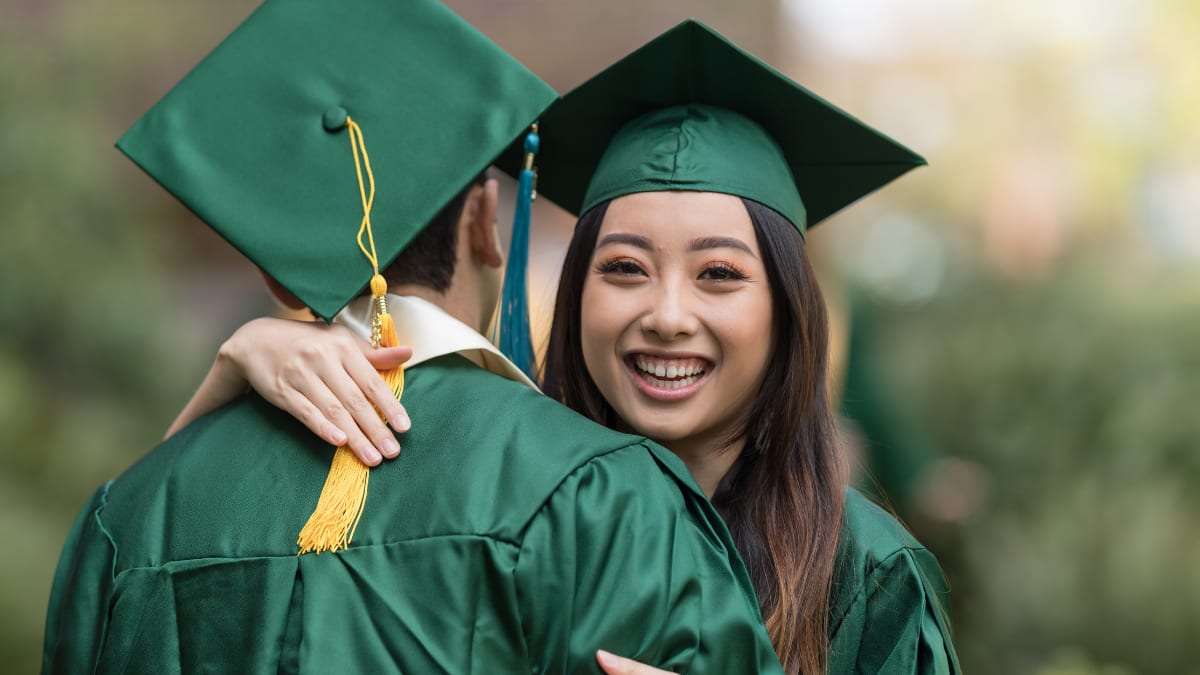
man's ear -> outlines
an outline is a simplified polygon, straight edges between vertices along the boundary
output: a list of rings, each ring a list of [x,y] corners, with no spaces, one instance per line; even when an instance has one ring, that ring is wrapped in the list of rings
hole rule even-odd
[[[292,310],[300,310],[307,309],[307,306],[283,286],[260,268],[258,270],[269,292],[274,299],[285,308]]]
[[[504,265],[505,259],[500,243],[496,222],[499,200],[498,194],[499,184],[497,180],[490,178],[482,185],[471,189],[463,213],[466,229],[472,255],[476,262],[487,267],[498,268]]]

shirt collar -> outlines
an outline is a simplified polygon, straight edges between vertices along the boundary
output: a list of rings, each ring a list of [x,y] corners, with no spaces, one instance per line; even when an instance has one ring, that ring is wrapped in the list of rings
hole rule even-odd
[[[413,348],[413,356],[404,366],[411,367],[444,355],[458,353],[479,366],[489,371],[524,384],[536,390],[537,386],[514,364],[510,361],[489,341],[479,333],[447,313],[435,304],[414,296],[401,296],[388,293],[387,297],[388,309],[393,318],[399,344]],[[334,322],[346,326],[365,339],[370,339],[371,296],[363,296],[352,301],[334,318]]]

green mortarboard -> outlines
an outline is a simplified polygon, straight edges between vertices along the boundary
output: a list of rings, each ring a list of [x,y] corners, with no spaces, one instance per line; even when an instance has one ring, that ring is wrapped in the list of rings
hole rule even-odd
[[[118,141],[118,147],[215,230],[318,314],[328,320],[365,286],[374,271],[354,240],[364,213],[346,121],[348,115],[361,127],[377,187],[371,218],[380,269],[387,265],[451,199],[475,177],[557,97],[555,91],[442,4],[431,0],[267,0]]]
[[[320,316],[329,320],[370,281],[373,298],[373,345],[394,347],[398,342],[386,302],[387,283],[378,273],[477,175],[557,97],[555,92],[501,49],[435,0],[268,0],[122,137],[117,146],[207,223]],[[315,509],[297,539],[300,553],[341,550],[349,545],[365,504],[369,471],[345,445],[337,449]],[[397,399],[403,390],[403,366],[380,372]]]
[[[539,177],[538,192],[568,210],[581,214],[602,201],[637,191],[692,190],[730,193],[760,202],[787,217],[801,231],[924,162],[919,156],[783,76],[703,24],[690,19],[648,43],[564,96],[541,117],[543,148],[539,160],[545,171]],[[518,161],[515,147],[506,154],[502,165],[511,168]]]

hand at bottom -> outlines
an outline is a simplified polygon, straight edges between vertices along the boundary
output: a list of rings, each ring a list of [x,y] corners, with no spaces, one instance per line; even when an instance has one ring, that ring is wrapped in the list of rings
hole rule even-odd
[[[599,649],[596,653],[596,658],[598,663],[607,675],[669,675],[669,671],[661,670]]]

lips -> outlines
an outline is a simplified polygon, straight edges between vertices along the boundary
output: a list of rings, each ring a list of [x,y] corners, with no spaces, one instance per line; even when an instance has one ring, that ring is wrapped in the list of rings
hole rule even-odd
[[[669,391],[685,389],[702,380],[712,367],[711,362],[706,359],[694,357],[682,358],[666,358],[644,354],[634,354],[626,358],[631,368],[642,382],[654,390]]]

